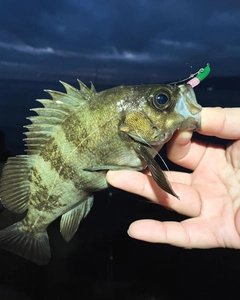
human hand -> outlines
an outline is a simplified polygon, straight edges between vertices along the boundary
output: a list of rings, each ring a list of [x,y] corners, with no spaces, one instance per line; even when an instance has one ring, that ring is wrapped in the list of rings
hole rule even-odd
[[[190,218],[180,222],[148,220],[139,220],[130,225],[128,232],[131,237],[142,240],[155,243],[164,243],[187,248],[208,248],[219,247],[240,248],[240,108],[203,108],[201,113],[202,123],[199,132],[204,135],[214,136],[235,141],[226,147],[198,141],[191,140],[192,133],[185,131],[176,133],[167,146],[169,159],[180,166],[190,169],[193,173],[175,172],[165,172],[174,190],[178,194],[180,201],[159,188],[148,171],[143,173],[132,171],[108,171],[107,180],[111,185],[142,196]]]

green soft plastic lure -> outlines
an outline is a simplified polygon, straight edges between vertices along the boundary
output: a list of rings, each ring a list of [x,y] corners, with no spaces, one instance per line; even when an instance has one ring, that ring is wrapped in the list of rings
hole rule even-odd
[[[192,87],[192,88],[196,87],[198,84],[208,76],[211,70],[210,68],[210,64],[208,63],[205,68],[201,68],[196,74],[196,76],[195,76],[186,83],[190,84]]]

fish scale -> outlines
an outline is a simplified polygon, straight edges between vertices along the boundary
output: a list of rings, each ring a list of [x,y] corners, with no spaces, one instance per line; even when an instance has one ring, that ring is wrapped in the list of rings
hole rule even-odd
[[[199,128],[201,107],[197,102],[192,88],[189,84],[173,85],[157,85],[120,86],[97,93],[92,83],[90,89],[79,80],[80,90],[62,82],[67,93],[47,90],[52,99],[42,99],[36,100],[44,106],[32,110],[37,114],[27,118],[33,123],[24,127],[28,129],[25,140],[26,146],[26,155],[9,158],[3,170],[0,185],[0,193],[1,203],[8,209],[17,213],[22,213],[27,209],[27,214],[23,220],[0,231],[0,247],[39,264],[46,264],[50,259],[50,250],[47,232],[48,225],[61,215],[60,230],[63,237],[67,242],[71,239],[77,230],[81,220],[86,217],[92,206],[94,193],[108,187],[106,176],[107,171],[124,169],[137,170],[143,170],[148,166],[154,179],[161,188],[173,196],[177,197],[164,173],[154,159],[158,149],[162,147],[172,136],[177,129],[186,129],[195,130]]]

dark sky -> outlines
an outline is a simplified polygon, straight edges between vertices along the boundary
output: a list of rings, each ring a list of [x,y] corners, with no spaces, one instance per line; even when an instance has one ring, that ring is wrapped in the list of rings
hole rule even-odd
[[[0,7],[0,78],[26,78],[46,80],[75,79],[90,80],[107,83],[135,83],[178,80],[189,76],[192,67],[193,72],[204,66],[209,62],[212,67],[212,76],[240,75],[240,0],[234,0],[142,0],[35,0],[2,0]]]

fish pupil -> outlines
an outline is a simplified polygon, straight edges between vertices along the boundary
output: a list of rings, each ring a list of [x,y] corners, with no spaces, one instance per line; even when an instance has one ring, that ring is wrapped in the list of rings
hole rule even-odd
[[[159,105],[163,105],[167,103],[168,99],[167,95],[160,93],[162,94],[158,94],[156,100]]]

